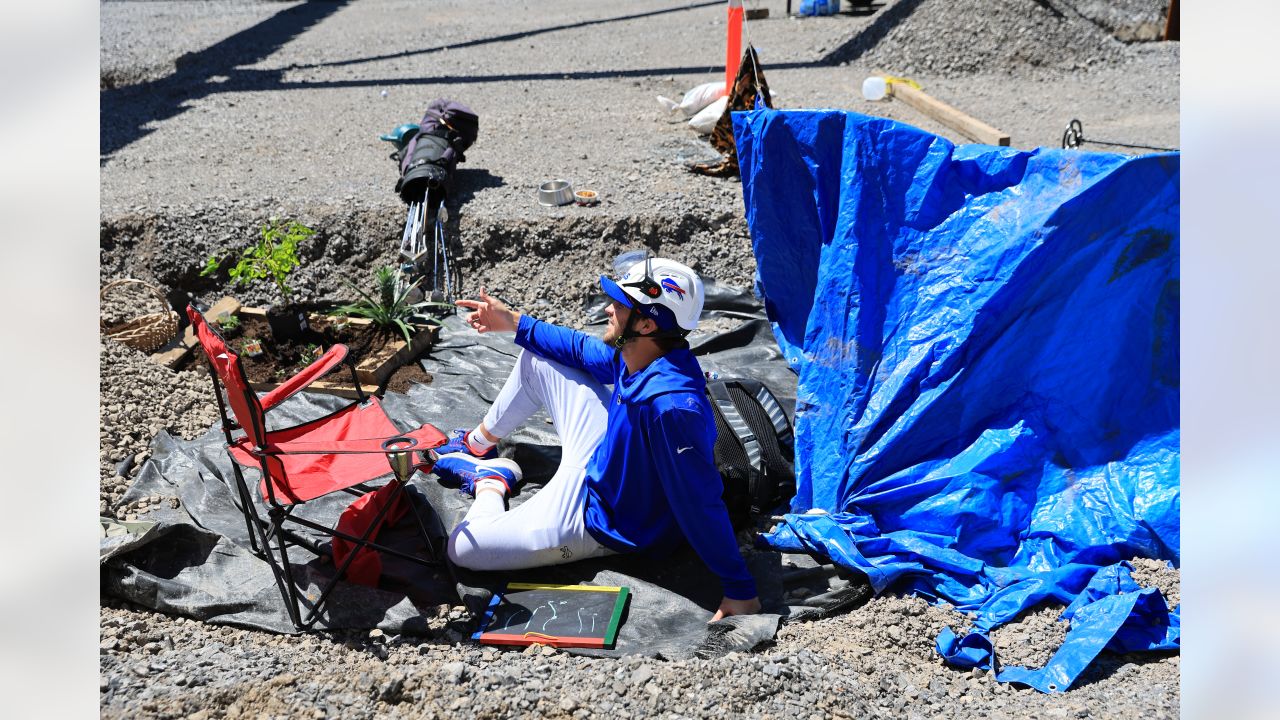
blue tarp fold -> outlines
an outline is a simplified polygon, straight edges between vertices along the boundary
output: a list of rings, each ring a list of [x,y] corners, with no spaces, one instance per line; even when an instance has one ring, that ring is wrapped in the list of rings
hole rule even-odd
[[[1157,593],[1140,590],[1120,563],[1136,556],[1178,561],[1180,550],[1178,376],[1179,155],[1128,156],[1042,149],[1031,151],[953,143],[910,126],[844,111],[756,111],[734,114],[734,127],[761,294],[781,349],[798,376],[796,420],[797,492],[785,521],[763,541],[778,550],[815,552],[868,575],[877,591],[915,592],[978,614],[973,636],[939,636],[939,653],[958,665],[992,667],[988,632],[1046,600],[1071,606],[1071,631],[1053,663],[1038,672],[1007,668],[998,676],[1048,690],[1066,690],[1102,648],[1176,649],[1178,613],[1170,613]]]

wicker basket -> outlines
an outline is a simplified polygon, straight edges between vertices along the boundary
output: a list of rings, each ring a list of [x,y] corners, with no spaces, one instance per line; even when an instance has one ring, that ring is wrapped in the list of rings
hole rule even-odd
[[[105,299],[108,292],[131,284],[137,284],[146,288],[158,303],[161,310],[136,317],[120,324],[107,328],[104,320],[100,319],[100,326],[103,334],[142,352],[152,352],[166,343],[177,334],[179,322],[177,313],[170,309],[168,302],[159,289],[152,285],[143,281],[134,279],[118,279],[110,282],[100,290],[100,300]]]

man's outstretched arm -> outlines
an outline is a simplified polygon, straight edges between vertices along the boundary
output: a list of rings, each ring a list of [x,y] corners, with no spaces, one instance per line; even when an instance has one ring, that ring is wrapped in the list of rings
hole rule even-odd
[[[478,300],[455,300],[458,306],[472,310],[464,319],[479,333],[509,331],[517,332],[516,343],[542,356],[571,367],[583,369],[604,385],[615,382],[616,370],[614,353],[601,341],[587,334],[540,321],[510,309],[505,303],[488,295],[482,286]]]

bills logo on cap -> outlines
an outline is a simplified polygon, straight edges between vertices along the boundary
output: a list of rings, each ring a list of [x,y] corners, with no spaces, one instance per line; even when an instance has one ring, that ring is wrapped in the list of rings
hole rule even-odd
[[[680,299],[683,300],[686,291],[682,288],[671,278],[667,277],[662,279],[660,284],[665,290],[674,294]]]

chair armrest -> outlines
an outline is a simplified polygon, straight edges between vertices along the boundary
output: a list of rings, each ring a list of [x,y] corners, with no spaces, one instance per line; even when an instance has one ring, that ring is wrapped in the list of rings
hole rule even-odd
[[[393,437],[408,436],[420,442],[410,450],[420,453],[447,443],[448,437],[433,425],[425,424],[411,431],[397,435],[375,438],[362,438],[335,440],[306,441],[292,440],[277,442],[268,441],[264,454],[271,455],[347,454],[386,454],[381,446],[384,441]]]
[[[306,368],[260,398],[260,402],[265,412],[300,391],[328,373],[345,360],[348,354],[348,348],[342,344],[335,344],[323,355]]]

